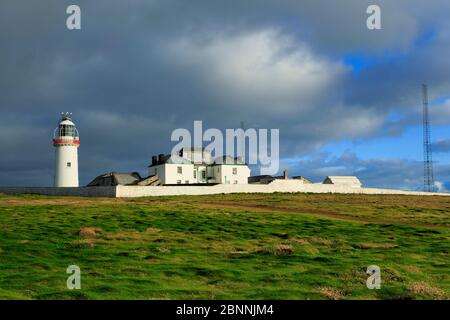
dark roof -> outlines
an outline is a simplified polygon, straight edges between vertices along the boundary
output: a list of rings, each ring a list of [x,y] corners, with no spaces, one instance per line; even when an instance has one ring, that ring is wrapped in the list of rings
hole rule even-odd
[[[245,165],[245,162],[242,161],[241,157],[222,156],[223,157],[218,157],[214,159],[213,164],[214,165]]]
[[[111,172],[100,175],[90,182],[87,186],[106,186],[127,185],[134,185],[138,183],[142,179],[138,172],[125,173],[117,172]]]
[[[137,184],[140,186],[154,186],[161,185],[161,181],[159,180],[158,176],[154,175],[150,175],[150,176],[144,178],[140,181]]]
[[[308,183],[313,183],[312,180],[309,179],[303,176],[296,176],[292,177],[292,179],[297,180],[302,180]]]
[[[156,162],[153,163],[153,160],[152,163],[147,167],[152,167],[164,164],[192,164],[192,162],[187,159],[180,157],[181,161],[182,159],[181,163],[173,161],[171,155],[164,155],[160,158],[161,157],[157,157]]]
[[[208,150],[203,147],[191,147],[189,148],[184,148],[180,149],[180,151],[184,150],[189,151],[210,151]]]
[[[257,176],[252,176],[248,178],[248,183],[256,183],[262,181],[271,181],[275,178],[269,175],[259,175]]]

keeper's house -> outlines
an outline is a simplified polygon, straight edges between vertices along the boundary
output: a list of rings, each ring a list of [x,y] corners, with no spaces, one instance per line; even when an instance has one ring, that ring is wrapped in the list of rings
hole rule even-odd
[[[211,153],[203,148],[193,148],[187,149],[183,148],[178,153],[179,157],[181,161],[174,161],[171,155],[163,155],[153,156],[151,165],[149,165],[149,175],[157,176],[163,185],[190,184],[248,184],[248,179],[250,175],[250,170],[248,166],[238,158],[226,156],[212,160]]]

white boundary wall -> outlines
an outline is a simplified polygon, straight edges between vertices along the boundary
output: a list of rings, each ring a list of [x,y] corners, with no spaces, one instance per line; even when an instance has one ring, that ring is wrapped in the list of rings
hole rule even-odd
[[[273,193],[277,192],[284,193],[293,193],[297,192],[310,193],[332,193],[355,194],[381,194],[404,195],[417,195],[430,196],[435,195],[446,196],[450,196],[450,193],[433,193],[410,191],[388,189],[368,188],[363,188],[333,185],[319,184],[305,184],[301,181],[291,180],[276,180],[267,185],[252,184],[242,185],[226,185],[222,184],[213,186],[117,186],[116,197],[134,197],[157,196],[188,195],[228,194],[231,193]]]
[[[159,196],[192,195],[224,194],[235,193],[294,193],[298,192],[307,193],[331,193],[354,194],[380,194],[403,195],[442,196],[450,196],[450,193],[433,193],[388,189],[351,187],[327,184],[304,184],[299,180],[276,180],[267,185],[251,184],[226,185],[222,184],[211,186],[192,186],[187,185],[171,186],[127,186],[105,187],[82,187],[78,188],[74,187],[63,188],[47,187],[0,187],[0,193],[13,194],[36,194],[60,196],[108,197],[136,197]]]
[[[0,193],[11,194],[35,194],[57,196],[72,196],[95,197],[116,197],[116,187],[51,187],[0,187]]]

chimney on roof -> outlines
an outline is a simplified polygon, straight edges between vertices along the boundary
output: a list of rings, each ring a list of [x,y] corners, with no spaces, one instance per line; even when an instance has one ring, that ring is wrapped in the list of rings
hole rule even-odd
[[[157,156],[152,156],[152,165],[156,165],[157,163]]]
[[[284,179],[287,180],[288,180],[288,172],[289,171],[285,170],[283,172]]]
[[[159,154],[158,157],[158,162],[160,163],[164,162],[163,161],[164,154]]]

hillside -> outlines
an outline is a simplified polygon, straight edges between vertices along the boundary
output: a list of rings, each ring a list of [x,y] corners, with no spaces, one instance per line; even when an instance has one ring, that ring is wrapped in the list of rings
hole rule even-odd
[[[163,197],[124,199],[0,195],[0,299],[450,299],[450,198],[444,197],[308,194],[231,194],[229,195]],[[66,285],[66,267],[76,264],[81,268],[82,290],[67,290]],[[366,267],[377,264],[381,268],[382,286],[380,290],[369,290],[366,286]]]

